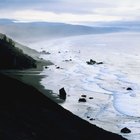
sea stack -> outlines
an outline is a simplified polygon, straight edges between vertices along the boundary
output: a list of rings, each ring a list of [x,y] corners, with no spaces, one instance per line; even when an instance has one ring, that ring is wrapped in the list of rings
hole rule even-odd
[[[64,87],[59,90],[59,95],[60,99],[61,99],[65,100],[66,98],[66,92],[64,88]]]

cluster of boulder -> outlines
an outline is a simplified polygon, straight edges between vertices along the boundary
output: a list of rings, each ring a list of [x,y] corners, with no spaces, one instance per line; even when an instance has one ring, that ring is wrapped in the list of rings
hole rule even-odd
[[[48,52],[45,52],[47,51],[43,50],[39,53],[41,54],[45,54],[48,55],[52,53]]]
[[[87,95],[83,94],[82,94],[78,101],[79,102],[86,102],[87,100],[86,99]],[[89,97],[89,99],[93,99],[93,97]]]
[[[90,60],[90,61],[85,62],[89,65],[91,65],[98,64],[96,65],[103,64],[103,62],[96,62],[95,60],[91,59]]]
[[[64,87],[60,89],[59,92],[59,98],[63,100],[66,100],[67,93],[66,92],[64,88]],[[87,100],[86,99],[87,95],[83,94],[82,94],[78,101],[79,102],[86,102]],[[119,131],[122,133],[127,133],[125,134],[130,133],[131,133],[131,130],[126,127],[123,128]],[[90,118],[88,115],[87,118],[91,121],[96,120],[94,118]],[[93,99],[93,97],[89,97],[89,99]]]

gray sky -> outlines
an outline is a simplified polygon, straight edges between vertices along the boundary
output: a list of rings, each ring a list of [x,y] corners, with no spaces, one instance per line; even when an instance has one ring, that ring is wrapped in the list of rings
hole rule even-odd
[[[103,21],[124,21],[139,20],[140,16],[140,0],[0,0],[0,18],[7,18],[14,19],[27,22],[30,21],[41,21],[56,22],[75,23]]]

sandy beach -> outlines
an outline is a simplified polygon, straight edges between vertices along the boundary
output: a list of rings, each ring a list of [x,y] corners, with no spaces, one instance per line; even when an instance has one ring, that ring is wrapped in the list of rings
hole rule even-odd
[[[3,73],[22,82],[32,86],[42,93],[46,96],[50,98],[52,100],[57,103],[61,103],[65,102],[63,100],[59,98],[59,96],[52,92],[54,91],[46,89],[45,88],[42,84],[41,86],[40,80],[41,81],[43,77],[46,77],[46,75],[40,74],[43,70],[43,69],[47,69],[45,67],[52,65],[54,64],[49,61],[41,60],[37,60],[37,66],[36,68],[32,68],[23,70],[4,70]]]

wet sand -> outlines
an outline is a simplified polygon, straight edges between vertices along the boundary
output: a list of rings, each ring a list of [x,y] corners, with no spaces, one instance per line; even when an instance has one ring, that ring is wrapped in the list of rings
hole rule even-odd
[[[42,75],[40,74],[43,70],[46,67],[50,65],[52,65],[54,64],[49,61],[48,61],[41,60],[37,61],[37,66],[38,67],[24,70],[5,70],[1,73],[3,73],[22,82],[24,83],[32,86],[49,98],[57,103],[63,103],[63,100],[60,99],[57,93],[53,93],[53,91],[52,90],[48,90],[44,88],[44,86],[40,84],[41,79],[45,76],[47,75]]]

